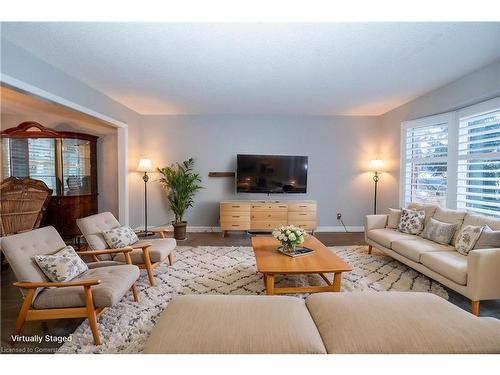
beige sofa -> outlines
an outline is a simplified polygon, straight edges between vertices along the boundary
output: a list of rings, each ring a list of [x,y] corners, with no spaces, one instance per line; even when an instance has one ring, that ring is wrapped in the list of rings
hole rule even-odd
[[[192,295],[175,297],[162,314],[145,345],[144,353],[225,354],[305,353],[310,354],[339,353],[500,353],[500,321],[494,318],[479,318],[432,294],[412,292],[355,292],[351,293],[320,293],[311,295],[305,299],[283,296]]]
[[[472,312],[477,316],[479,312],[479,300],[500,299],[500,248],[490,249],[480,249],[471,251],[466,257],[455,250],[454,244],[461,227],[468,225],[487,225],[494,230],[500,230],[500,219],[427,205],[420,207],[426,210],[426,223],[432,217],[440,221],[448,223],[458,223],[459,227],[454,236],[450,245],[442,245],[423,238],[419,236],[400,232],[396,229],[387,228],[388,215],[367,215],[365,219],[365,239],[371,252],[372,246],[455,291],[469,298],[472,302]],[[409,208],[420,208],[417,204],[411,204]]]

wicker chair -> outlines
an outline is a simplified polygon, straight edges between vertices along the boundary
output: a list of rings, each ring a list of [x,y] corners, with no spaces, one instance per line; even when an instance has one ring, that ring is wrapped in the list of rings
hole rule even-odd
[[[29,178],[23,178],[9,177],[2,182],[0,186],[0,233],[2,237],[32,230],[39,227],[44,213],[53,191],[42,181]]]

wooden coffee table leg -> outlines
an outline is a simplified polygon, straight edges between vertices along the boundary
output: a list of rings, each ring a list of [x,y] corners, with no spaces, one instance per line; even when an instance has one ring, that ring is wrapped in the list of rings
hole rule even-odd
[[[333,291],[336,292],[340,292],[341,288],[342,273],[340,271],[339,273],[335,273],[334,276],[332,287]]]
[[[273,295],[274,293],[274,274],[265,274],[265,283],[267,294],[268,295]]]

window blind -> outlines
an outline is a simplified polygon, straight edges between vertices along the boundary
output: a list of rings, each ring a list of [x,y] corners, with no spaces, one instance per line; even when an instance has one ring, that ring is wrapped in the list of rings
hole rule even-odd
[[[405,159],[404,204],[406,205],[411,202],[422,202],[435,203],[445,205],[447,190],[447,167],[448,145],[448,123],[439,122],[430,124],[420,125],[414,127],[410,126],[406,128],[405,137]]]
[[[460,119],[459,126],[458,157],[457,186],[457,207],[479,213],[500,216],[500,108],[487,113],[475,115]]]

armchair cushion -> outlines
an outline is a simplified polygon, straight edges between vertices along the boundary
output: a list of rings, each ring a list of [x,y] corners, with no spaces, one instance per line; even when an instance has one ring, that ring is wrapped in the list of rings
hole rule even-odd
[[[175,249],[176,245],[176,240],[172,238],[167,238],[163,239],[153,239],[146,241],[151,244],[150,251],[149,251],[151,262],[155,263],[157,262],[161,262],[166,259],[169,254]],[[133,264],[143,264],[144,262],[143,253],[142,249],[137,249],[136,246],[141,244],[140,242],[131,245],[135,249],[130,253],[131,259]],[[125,262],[124,254],[120,253],[113,257],[113,261]]]
[[[77,219],[77,225],[84,236],[89,246],[93,250],[100,250],[107,249],[108,245],[103,235],[103,232],[112,229],[117,228],[121,226],[111,212],[105,212],[83,218]]]
[[[138,266],[133,265],[116,265],[118,266],[106,267],[92,268],[82,274],[73,280],[92,279],[100,279],[101,283],[91,288],[95,307],[110,307],[117,303],[128,291],[132,285],[138,278],[140,274]],[[85,306],[85,301],[84,288],[80,286],[62,288],[45,288],[35,299],[33,305],[35,309],[65,308],[72,307],[81,307]]]
[[[62,282],[69,281],[88,270],[88,267],[82,259],[76,253],[72,246],[67,246],[52,255],[37,255],[34,257],[35,261],[49,279],[55,282]]]
[[[43,282],[49,281],[47,277],[38,266],[34,260],[34,255],[41,255],[52,254],[65,247],[66,245],[53,226],[37,229],[32,231],[1,238],[1,248],[14,272],[18,281]],[[25,294],[25,290],[21,289],[22,293]],[[42,290],[40,288],[37,293]]]

